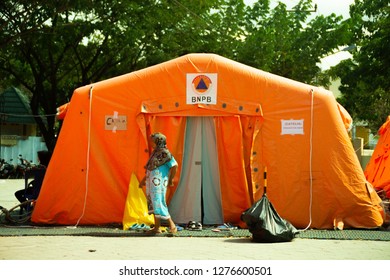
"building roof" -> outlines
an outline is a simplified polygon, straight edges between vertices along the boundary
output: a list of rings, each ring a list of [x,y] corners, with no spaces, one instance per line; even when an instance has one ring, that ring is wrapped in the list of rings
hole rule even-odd
[[[0,95],[0,112],[1,122],[5,123],[26,124],[36,124],[34,117],[32,116],[32,112],[27,97],[18,89],[14,87],[10,87],[2,92]]]

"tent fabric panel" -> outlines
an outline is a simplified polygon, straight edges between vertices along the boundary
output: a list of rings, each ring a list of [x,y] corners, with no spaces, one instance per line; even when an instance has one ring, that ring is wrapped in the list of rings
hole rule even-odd
[[[239,223],[242,212],[250,207],[250,198],[248,188],[243,155],[242,128],[239,116],[234,116],[230,117],[216,117],[216,124],[217,140],[220,177],[222,199],[223,215],[225,221],[233,223]]]
[[[254,179],[252,175],[254,173],[259,173],[260,170],[256,167],[253,166],[254,160],[256,156],[256,152],[255,145],[258,139],[257,137],[260,130],[263,117],[243,116],[241,114],[240,119],[242,128],[243,150],[243,157],[244,161],[246,178],[247,178],[248,191],[251,204],[254,202],[253,192],[253,188],[259,183]]]
[[[88,144],[85,135],[88,125],[88,114],[89,110],[88,106],[89,102],[87,97],[82,95],[78,95],[73,97],[68,109],[68,115],[64,122],[54,151],[49,165],[47,169],[41,190],[32,217],[32,221],[38,223],[46,223],[50,224],[55,223],[71,223],[68,219],[70,211],[77,208],[80,217],[82,208],[78,199],[79,196],[84,195],[86,176],[86,152]],[[73,130],[77,136],[80,132],[80,137],[75,137],[70,133],[66,133],[67,129],[69,131]],[[67,177],[61,174],[69,174]],[[70,208],[68,203],[73,204]],[[74,223],[78,220],[71,220]],[[79,126],[75,126],[76,122]]]
[[[219,224],[223,223],[223,219],[221,205],[219,176],[218,165],[215,143],[215,131],[213,118],[207,117],[187,117],[185,144],[183,162],[184,162],[182,175],[176,191],[169,206],[171,214],[175,222],[182,223],[187,223],[192,220],[201,221],[206,224]]]
[[[286,103],[268,112],[268,107],[264,101],[264,121],[261,132],[262,138],[262,147],[266,147],[262,154],[263,160],[268,168],[268,196],[281,216],[290,221],[297,227],[302,227],[310,224],[316,228],[333,228],[333,219],[340,217],[345,218],[350,216],[350,221],[359,218],[355,208],[356,203],[363,204],[362,211],[371,210],[377,206],[371,205],[370,199],[366,192],[365,181],[362,175],[361,168],[339,112],[335,99],[315,91],[313,100],[308,92],[302,94],[299,104],[295,103],[295,109],[288,111],[282,108],[288,104],[293,104],[286,95]],[[303,120],[303,134],[281,135],[281,119]],[[381,220],[377,218],[374,224],[370,221],[366,224],[367,228],[380,226]],[[312,176],[312,190],[315,190],[310,197],[310,169]],[[261,187],[255,194],[256,199],[261,198],[262,192]],[[318,174],[327,174],[318,178]],[[311,116],[311,107],[312,105],[313,120]],[[313,203],[310,208],[310,198]],[[310,135],[312,135],[312,142],[310,142]],[[328,123],[334,124],[330,127]]]
[[[41,192],[32,219],[37,222],[64,224],[75,224],[81,216],[80,224],[100,224],[121,222],[130,173],[126,172],[129,167],[135,169],[136,165],[133,155],[137,155],[138,145],[131,145],[129,139],[139,134],[137,127],[130,127],[126,130],[113,131],[105,129],[106,116],[113,116],[116,111],[119,116],[126,115],[127,108],[116,103],[109,102],[105,99],[100,97],[98,91],[94,91],[90,96],[90,88],[84,88],[83,92],[74,95],[68,109],[67,116],[64,121],[62,131],[71,131],[71,133],[61,133],[50,164],[47,171]],[[89,106],[91,106],[91,118],[89,121]],[[95,209],[112,209],[109,211],[99,211]],[[87,134],[91,126],[90,135]],[[83,213],[85,205],[87,210]],[[53,187],[58,185],[62,188]],[[90,150],[88,155],[88,144]],[[86,171],[89,165],[89,172]],[[44,187],[46,183],[49,187]],[[110,195],[106,195],[109,190]]]
[[[175,192],[169,205],[169,210],[173,220],[177,223],[183,223],[185,224],[192,220],[197,221],[202,221],[201,197],[202,171],[202,145],[201,124],[199,118],[188,118],[186,123],[185,138],[185,143],[183,157],[183,165],[179,183]]]
[[[348,112],[341,104],[337,103],[337,106],[338,108],[345,127],[348,132],[352,129],[353,122],[352,118]]]
[[[368,181],[372,184],[375,189],[379,191],[383,191],[386,193],[386,197],[390,198],[390,168],[388,168],[390,160],[389,158],[390,152],[390,115],[387,119],[382,125],[378,131],[379,138],[376,146],[370,160],[367,165],[365,169],[364,173]]]
[[[365,191],[360,192],[360,194],[353,205],[353,201],[347,210],[349,211],[344,211],[345,216],[341,217],[346,227],[359,228],[376,228],[381,226],[384,220],[385,216],[384,210],[381,205],[381,200],[375,191],[370,184],[365,184]],[[370,199],[366,199],[367,196]],[[357,204],[360,207],[356,207]]]
[[[297,100],[297,95],[284,94],[283,98],[278,95],[269,106],[264,107],[264,120],[257,140],[261,145],[257,145],[255,151],[259,161],[256,163],[259,176],[257,189],[254,194],[254,199],[258,200],[263,196],[262,179],[264,167],[266,166],[268,171],[268,186],[267,190],[268,196],[273,203],[277,210],[288,213],[287,209],[291,209],[291,197],[302,197],[301,201],[308,201],[307,192],[302,190],[302,186],[298,183],[301,179],[301,170],[309,170],[309,160],[310,144],[309,139],[311,124],[311,117],[310,113],[311,103],[310,91],[305,90],[299,93],[299,100]],[[301,134],[295,133],[283,133],[283,120],[302,121]],[[300,220],[306,220],[306,214],[304,218],[297,214],[292,214]]]
[[[222,208],[221,194],[220,177],[218,165],[218,156],[217,149],[215,125],[213,117],[201,117],[202,127],[202,179],[202,195],[203,215],[202,219],[204,224],[223,224],[224,220]]]

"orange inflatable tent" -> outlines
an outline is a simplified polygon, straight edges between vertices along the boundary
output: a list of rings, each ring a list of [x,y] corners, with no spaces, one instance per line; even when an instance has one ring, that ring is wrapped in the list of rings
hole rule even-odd
[[[325,90],[268,73],[213,54],[190,54],[154,66],[76,89],[68,106],[65,119],[31,221],[40,224],[84,225],[97,224],[122,223],[130,179],[134,175],[140,180],[144,174],[144,166],[149,156],[150,148],[147,140],[150,133],[159,131],[166,135],[169,148],[179,164],[179,170],[167,195],[171,214],[177,224],[199,219],[205,224],[217,224],[222,222],[239,223],[241,214],[263,195],[263,170],[267,166],[267,194],[280,215],[298,228],[333,228],[336,223],[343,223],[344,227],[375,228],[383,224],[383,213],[377,193],[368,185],[346,130],[349,115],[341,110],[332,93]]]
[[[380,128],[378,132],[379,138],[378,142],[368,164],[367,165],[365,170],[365,174],[367,181],[371,183],[377,191],[383,191],[386,193],[386,197],[390,199],[390,157],[389,159],[390,151],[390,116],[388,116],[387,120]]]
[[[70,103],[65,103],[67,104],[64,104],[57,108],[57,112],[56,117],[58,120],[63,120],[65,118],[67,110],[67,108],[69,104]]]

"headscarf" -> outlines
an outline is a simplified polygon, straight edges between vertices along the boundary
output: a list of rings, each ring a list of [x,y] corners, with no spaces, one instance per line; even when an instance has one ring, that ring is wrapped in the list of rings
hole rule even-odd
[[[155,133],[151,135],[152,140],[156,145],[145,167],[148,170],[153,170],[164,164],[172,159],[172,156],[166,145],[166,136],[161,133]]]

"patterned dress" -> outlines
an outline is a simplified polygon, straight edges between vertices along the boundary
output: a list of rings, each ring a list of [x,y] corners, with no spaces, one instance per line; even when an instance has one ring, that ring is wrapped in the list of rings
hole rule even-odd
[[[166,220],[170,218],[170,216],[166,202],[166,194],[168,183],[169,175],[169,171],[172,167],[178,164],[172,155],[172,158],[168,161],[162,165],[152,170],[146,170],[146,191],[148,203],[148,210],[149,214],[153,214],[157,217]]]

